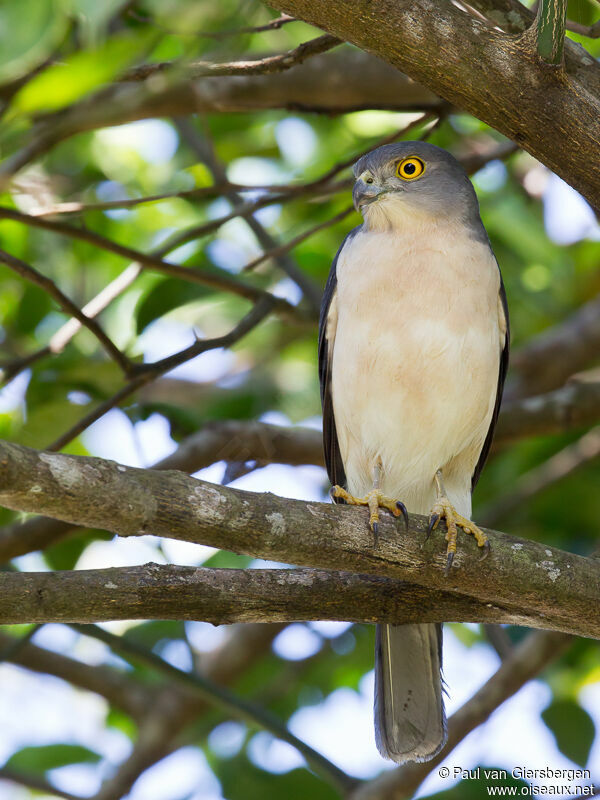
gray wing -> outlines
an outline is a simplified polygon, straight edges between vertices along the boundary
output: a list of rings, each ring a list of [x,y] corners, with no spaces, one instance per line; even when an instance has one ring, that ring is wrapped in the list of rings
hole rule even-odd
[[[490,450],[501,404],[503,389],[509,362],[510,336],[509,316],[506,293],[501,274],[500,277],[500,298],[502,305],[506,322],[506,336],[504,348],[501,354],[496,399],[493,413],[489,429],[481,452],[472,477],[472,490],[474,489],[479,479]]]
[[[348,233],[335,256],[325,288],[320,312],[318,354],[320,388],[323,417],[323,440],[326,466],[329,478],[332,485],[346,486],[346,477],[338,442],[331,392],[331,378],[333,343],[328,340],[327,333],[327,323],[331,304],[335,297],[337,289],[337,275],[336,271],[338,259],[342,250],[349,240],[363,227],[359,226]]]

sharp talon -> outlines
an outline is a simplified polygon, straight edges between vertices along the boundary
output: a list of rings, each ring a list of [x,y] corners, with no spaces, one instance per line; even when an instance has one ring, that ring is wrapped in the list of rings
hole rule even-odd
[[[374,547],[377,547],[379,542],[379,538],[378,534],[379,530],[379,523],[377,522],[373,522],[371,526],[371,527],[373,534],[374,543]]]
[[[489,540],[487,540],[482,546],[482,554],[479,560],[481,561],[485,560],[488,556],[490,552],[491,548]]]
[[[396,501],[396,508],[401,512],[404,519],[405,526],[405,530],[408,531],[408,525],[409,523],[408,514],[405,504],[400,501]]]
[[[334,487],[331,487],[328,493],[332,501],[335,502],[336,498],[335,489]]]
[[[439,514],[434,513],[430,516],[429,521],[428,527],[425,539],[425,543],[428,540],[432,532],[435,528],[438,523],[440,518]]]
[[[453,562],[454,556],[454,552],[450,552],[447,556],[447,562],[445,570],[445,576],[448,576]]]

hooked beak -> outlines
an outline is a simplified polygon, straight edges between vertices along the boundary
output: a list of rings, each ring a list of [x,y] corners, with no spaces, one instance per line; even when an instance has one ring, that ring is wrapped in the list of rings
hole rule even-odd
[[[360,211],[362,207],[375,201],[381,193],[383,191],[375,184],[367,184],[361,180],[357,180],[353,188],[353,200],[354,206],[357,211]]]

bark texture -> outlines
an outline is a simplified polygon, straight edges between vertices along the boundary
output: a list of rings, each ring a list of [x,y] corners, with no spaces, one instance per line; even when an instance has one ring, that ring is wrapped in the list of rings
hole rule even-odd
[[[41,513],[73,524],[105,529],[122,536],[156,535],[224,548],[238,553],[316,568],[392,578],[442,592],[452,592],[506,610],[513,618],[538,616],[554,629],[600,637],[600,562],[490,530],[491,555],[481,563],[472,539],[463,535],[452,573],[444,577],[445,549],[442,537],[434,534],[423,547],[427,519],[413,514],[406,534],[400,521],[386,516],[382,521],[378,544],[374,547],[363,509],[285,499],[269,494],[257,494],[201,482],[180,472],[133,469],[102,459],[41,452],[4,442],[0,446],[0,503],[11,509]]]
[[[537,26],[530,27],[522,34],[508,34],[491,27],[489,23],[465,12],[447,0],[338,0],[334,3],[324,3],[319,0],[273,0],[272,6],[302,19],[383,59],[453,104],[486,122],[516,142],[581,192],[595,209],[600,208],[600,159],[581,158],[581,153],[597,153],[600,143],[600,65],[580,47],[571,43],[565,49],[564,68],[546,64],[537,52]],[[510,11],[498,4],[499,17],[508,16]],[[485,3],[487,14],[493,14],[495,4]]]

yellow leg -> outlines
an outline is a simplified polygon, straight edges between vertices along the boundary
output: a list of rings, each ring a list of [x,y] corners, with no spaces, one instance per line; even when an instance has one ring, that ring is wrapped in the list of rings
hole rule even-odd
[[[362,498],[357,498],[341,487],[336,485],[330,490],[330,494],[333,499],[340,498],[347,504],[361,506],[367,506],[369,509],[369,525],[377,539],[378,534],[379,518],[379,509],[384,508],[391,512],[394,516],[398,517],[402,514],[407,528],[408,526],[408,515],[406,507],[401,501],[390,498],[383,494],[379,489],[379,484],[381,464],[377,463],[374,469],[374,488]]]
[[[474,536],[479,547],[484,549],[482,559],[487,557],[490,547],[488,539],[484,532],[471,521],[458,513],[447,497],[443,483],[441,470],[438,470],[435,476],[437,499],[431,510],[427,535],[427,539],[432,531],[436,529],[441,518],[446,520],[447,532],[445,538],[448,543],[447,548],[447,555],[446,576],[449,572],[457,549],[457,531],[459,526],[466,533]]]

